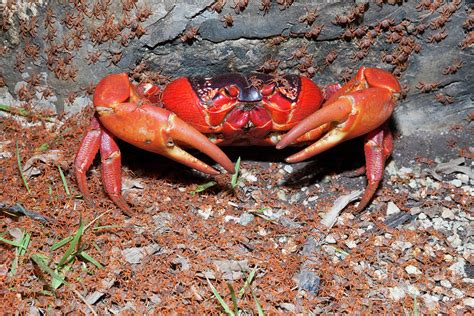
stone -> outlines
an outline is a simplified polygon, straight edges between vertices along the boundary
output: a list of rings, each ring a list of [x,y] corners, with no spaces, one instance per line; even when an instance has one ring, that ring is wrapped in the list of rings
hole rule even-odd
[[[88,294],[85,298],[85,300],[88,304],[93,305],[102,298],[105,293],[99,291],[95,291],[92,293]]]
[[[454,233],[456,234],[451,235],[447,237],[447,240],[452,247],[455,248],[456,248],[462,245],[462,241],[458,234]]]
[[[162,251],[162,249],[159,245],[153,244],[145,247],[137,247],[129,248],[122,250],[122,254],[125,260],[129,263],[133,264],[137,264],[141,263],[142,259],[146,257],[147,256],[155,254]]]
[[[438,306],[439,299],[437,296],[428,294],[427,292],[420,297],[423,299],[424,304],[427,308],[428,310],[433,311],[437,310]]]
[[[254,220],[255,216],[253,214],[246,212],[244,214],[243,212],[239,218],[239,219],[238,223],[244,226],[245,226],[252,222]]]
[[[461,290],[456,288],[452,288],[451,291],[453,294],[455,298],[459,299],[465,297],[465,294]]]
[[[292,173],[293,171],[293,167],[290,165],[286,165],[282,168],[288,173]]]
[[[389,201],[387,205],[387,209],[386,214],[388,216],[395,214],[400,213],[400,210],[396,204],[391,201]]]
[[[465,306],[472,308],[474,308],[474,298],[470,297],[463,299],[463,302]]]
[[[441,286],[445,287],[446,288],[451,288],[452,286],[451,282],[448,280],[441,280],[440,282]]]
[[[454,220],[455,216],[454,212],[450,209],[446,208],[444,208],[442,213],[441,216],[442,218],[446,219],[450,219]]]
[[[345,245],[350,249],[355,249],[353,248],[357,247],[357,243],[353,240],[347,240],[349,241],[345,241]]]
[[[410,265],[406,267],[405,266],[405,271],[409,274],[418,275],[423,273],[415,266],[411,265]]]
[[[287,199],[287,198],[286,194],[284,190],[279,190],[277,193],[277,195],[278,199],[282,201],[286,201]]]
[[[311,271],[302,270],[295,277],[297,285],[300,290],[303,290],[315,295],[318,293],[320,285],[320,280],[319,276],[315,273]]]
[[[296,310],[296,306],[294,304],[288,303],[282,303],[278,305],[281,306],[279,307],[289,312],[293,312],[293,314]]]
[[[462,186],[462,181],[458,179],[453,179],[450,183],[456,187],[459,188]]]
[[[451,270],[454,274],[459,276],[464,277],[466,276],[465,267],[465,260],[463,259],[459,259],[458,261],[451,265],[448,269],[449,270]]]
[[[216,266],[220,273],[222,273],[222,277],[226,280],[237,280],[243,277],[246,272],[250,270],[247,260],[213,260],[214,265]]]
[[[400,287],[396,286],[397,287],[393,287],[389,288],[389,298],[390,298],[397,301],[404,298],[406,294],[404,289]]]
[[[325,242],[329,244],[335,244],[336,242],[336,240],[332,234],[330,234],[325,237]]]

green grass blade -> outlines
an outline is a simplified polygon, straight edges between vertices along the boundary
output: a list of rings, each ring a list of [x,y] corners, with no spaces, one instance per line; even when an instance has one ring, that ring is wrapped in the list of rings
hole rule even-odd
[[[418,308],[416,295],[414,295],[414,301],[413,316],[419,316],[419,313]]]
[[[48,266],[44,256],[43,256],[39,254],[34,254],[31,256],[31,260],[38,265],[42,272],[49,274],[52,278],[57,279],[67,285],[69,285],[69,283],[60,275],[53,270]]]
[[[197,193],[202,192],[211,187],[215,186],[218,183],[214,181],[210,181],[210,182],[205,183],[197,186],[195,190],[191,191],[190,194],[194,196]]]
[[[24,185],[29,193],[31,193],[31,191],[28,184],[26,179],[23,173],[22,164],[21,166],[21,161],[18,144],[18,141],[16,141],[16,154],[17,162],[21,178],[22,178]]]
[[[57,269],[53,271],[62,278],[57,278],[54,276],[52,276],[51,285],[51,289],[54,290],[58,289],[64,282],[65,277],[64,273],[62,273]],[[70,265],[66,265],[62,270],[63,271],[69,271],[70,269]]]
[[[243,296],[247,287],[249,287],[253,281],[255,275],[258,268],[258,266],[255,266],[254,268],[249,274],[242,288],[240,289],[239,294],[239,298],[240,300]]]
[[[58,264],[58,268],[64,265],[70,258],[71,254],[77,249],[80,242],[80,240],[84,230],[84,225],[82,221],[81,221],[78,229],[67,250],[66,251]]]
[[[61,179],[65,190],[67,195],[70,196],[70,192],[68,187],[67,182],[61,167],[58,164],[57,168],[58,167]]]
[[[82,258],[88,261],[97,267],[101,269],[104,269],[104,266],[101,264],[99,262],[84,251],[81,251],[79,254]]]
[[[241,157],[239,156],[235,165],[235,172],[232,176],[231,181],[231,186],[233,190],[237,187],[239,177],[240,167]]]
[[[17,270],[20,257],[24,255],[25,254],[31,238],[31,234],[30,234],[25,231],[24,231],[18,246],[16,247],[15,252],[15,257],[12,263],[9,275],[12,276],[16,273]]]
[[[39,151],[45,151],[49,149],[49,145],[48,143],[44,143],[42,144],[38,147],[37,148],[36,150]]]
[[[21,247],[21,243],[19,242],[13,241],[6,239],[5,239],[2,237],[0,237],[0,241],[1,241],[8,244],[13,246],[16,247]]]
[[[54,251],[58,249],[69,242],[75,237],[71,235],[52,245],[51,250]]]
[[[22,116],[26,116],[30,113],[26,110],[22,108],[17,108],[6,105],[0,104],[0,111],[9,112],[7,113],[17,114]]]
[[[31,234],[25,231],[22,238],[19,249],[19,255],[22,256],[26,253],[27,248],[31,239]]]
[[[253,290],[252,289],[251,293],[256,305],[257,311],[259,316],[264,316],[263,310],[260,303],[259,302]]]
[[[233,284],[227,283],[228,289],[229,287],[231,297],[233,304],[233,309],[235,314],[238,315],[239,312],[238,307],[238,301],[236,296],[235,291],[232,285]]]
[[[229,307],[225,302],[216,289],[212,284],[206,276],[206,279],[214,295],[224,310],[228,315],[234,316],[236,315]]]

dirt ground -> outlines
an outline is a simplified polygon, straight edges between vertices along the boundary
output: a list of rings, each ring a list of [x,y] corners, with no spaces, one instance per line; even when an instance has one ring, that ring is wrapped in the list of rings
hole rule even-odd
[[[369,208],[361,214],[354,214],[354,203],[348,205],[331,228],[323,225],[321,219],[340,197],[365,186],[364,176],[348,178],[347,173],[364,163],[361,141],[352,141],[307,162],[291,165],[281,162],[293,149],[279,151],[268,148],[249,149],[233,148],[226,150],[232,160],[242,159],[237,186],[232,188],[230,175],[206,176],[158,156],[138,150],[120,142],[123,160],[123,193],[135,212],[131,217],[121,212],[104,193],[100,177],[100,164],[98,158],[88,176],[89,186],[96,204],[90,208],[80,197],[73,171],[74,156],[91,116],[91,111],[72,118],[50,119],[44,115],[6,115],[0,118],[0,204],[0,299],[4,314],[55,315],[80,312],[99,315],[148,313],[207,314],[227,313],[216,292],[229,307],[228,314],[325,314],[337,313],[396,314],[433,314],[472,315],[474,300],[473,210],[472,145],[469,140],[472,130],[468,125],[427,137],[398,137],[395,141],[395,151],[386,169],[384,181]],[[19,162],[22,168],[28,191],[20,173]],[[217,183],[204,190],[202,184]]]

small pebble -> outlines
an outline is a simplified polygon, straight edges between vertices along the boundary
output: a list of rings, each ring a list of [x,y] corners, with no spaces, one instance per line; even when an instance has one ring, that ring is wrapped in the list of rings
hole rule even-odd
[[[409,274],[418,275],[423,273],[415,266],[411,265],[410,265],[406,267],[405,266],[405,271]]]
[[[427,215],[425,213],[421,213],[418,215],[418,219],[422,220],[427,219]]]
[[[453,248],[456,248],[462,245],[462,241],[459,236],[458,234],[454,234],[447,237],[447,240]]]
[[[413,285],[409,284],[407,286],[407,292],[412,296],[419,296],[420,294],[420,292],[418,288]]]
[[[249,174],[246,175],[245,178],[248,182],[257,182],[258,180],[258,178],[256,176],[249,173]]]
[[[451,282],[448,280],[441,280],[440,282],[441,286],[445,287],[446,288],[451,288],[452,286]]]
[[[336,241],[333,235],[331,234],[330,234],[326,236],[325,241],[329,244],[335,244],[336,242]]]
[[[277,195],[278,199],[282,201],[286,201],[287,199],[285,191],[281,190],[280,189],[277,193]]]
[[[345,242],[346,246],[350,249],[354,249],[357,245],[355,241],[353,240],[349,240]]]
[[[388,216],[395,214],[400,213],[400,210],[396,204],[391,201],[389,201],[387,205],[387,209],[386,214]]]
[[[465,295],[461,290],[456,288],[452,288],[452,290],[451,290],[455,297],[458,298],[463,298]]]
[[[402,177],[408,177],[409,175],[409,174],[413,173],[413,169],[411,168],[406,167],[402,167],[399,171],[399,175]]]
[[[417,186],[417,182],[413,179],[412,178],[408,184],[408,187],[409,185],[412,189],[416,189],[418,185]]]
[[[293,171],[293,167],[290,165],[286,165],[282,168],[288,173],[292,173]]]
[[[441,217],[446,219],[450,219],[454,220],[455,216],[454,212],[450,209],[446,208],[444,208],[443,213],[442,211]]]
[[[421,213],[422,211],[420,207],[414,207],[410,209],[410,214],[412,215],[416,215]]]
[[[405,296],[405,290],[400,287],[391,287],[393,288],[389,288],[389,297],[394,300],[398,300],[397,301],[404,298]]]
[[[435,311],[438,307],[438,303],[439,299],[437,296],[431,295],[427,293],[421,296],[425,305],[426,305],[427,309],[431,311]]]
[[[450,183],[456,187],[458,188],[462,186],[462,181],[458,179],[453,179]]]
[[[469,307],[474,308],[474,298],[470,297],[469,298],[465,298],[463,301],[464,304]]]
[[[465,174],[457,174],[457,178],[464,184],[469,184],[469,176]]]
[[[296,310],[296,306],[294,304],[288,303],[282,303],[281,302],[280,307],[283,309],[290,312],[295,312]]]
[[[239,224],[245,226],[253,221],[255,217],[253,214],[245,212],[246,213],[242,213],[239,219]]]

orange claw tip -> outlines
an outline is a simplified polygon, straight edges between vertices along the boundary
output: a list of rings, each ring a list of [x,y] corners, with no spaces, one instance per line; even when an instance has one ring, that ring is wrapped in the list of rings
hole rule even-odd
[[[109,106],[114,104],[123,102],[127,100],[130,96],[130,82],[127,73],[120,73],[118,74],[112,74],[105,77],[97,84],[94,94],[93,98],[93,102],[95,106],[109,107]]]
[[[169,118],[170,126],[171,124],[170,134],[172,138],[187,145],[197,149],[211,158],[216,162],[221,165],[224,169],[230,173],[234,173],[235,169],[233,164],[224,152],[200,132],[179,118],[175,115],[171,115]],[[219,174],[219,171],[206,165],[206,171],[199,170],[210,174]],[[194,165],[193,168],[197,169]]]
[[[341,101],[336,101],[328,106],[324,106],[319,110],[312,114],[292,128],[288,133],[283,136],[276,146],[277,149],[282,149],[294,142],[297,138],[310,131],[324,124],[332,122],[339,122],[346,119],[352,109],[352,105],[350,100],[346,98],[340,98]]]

